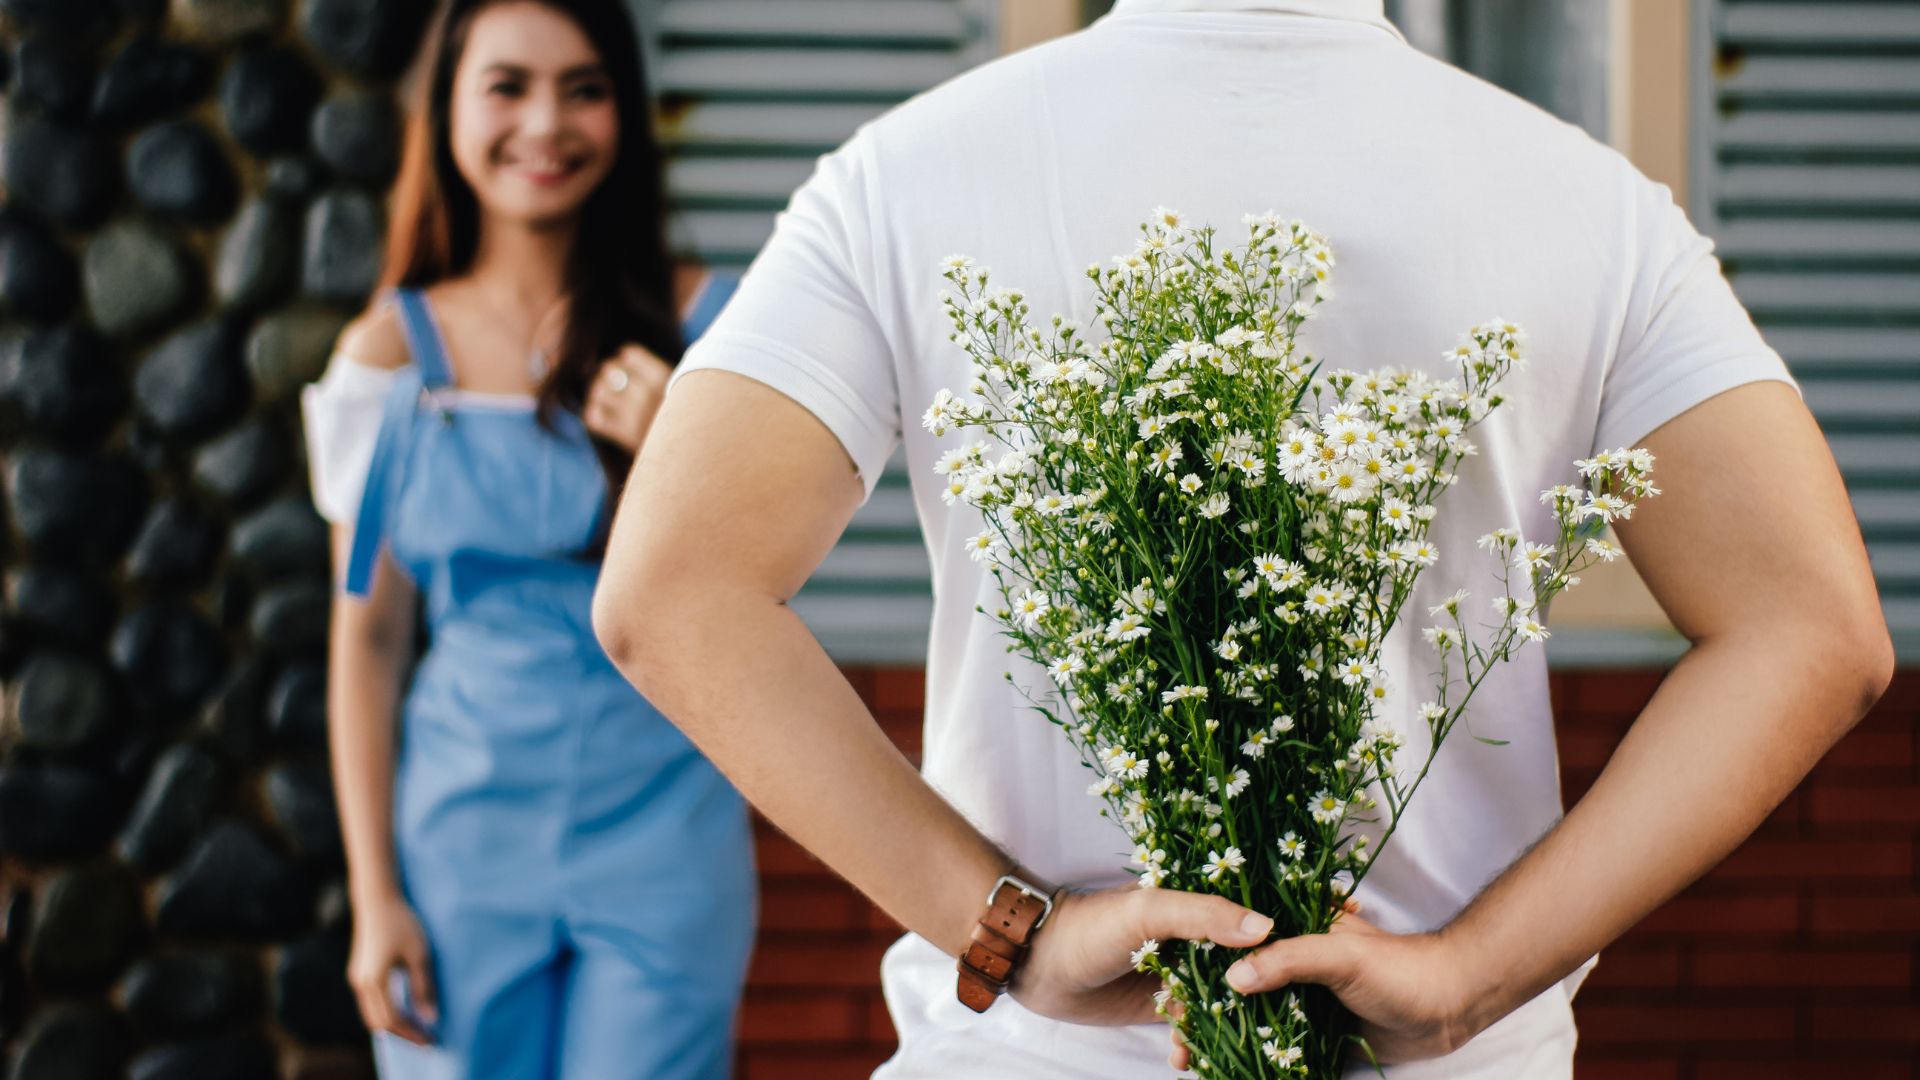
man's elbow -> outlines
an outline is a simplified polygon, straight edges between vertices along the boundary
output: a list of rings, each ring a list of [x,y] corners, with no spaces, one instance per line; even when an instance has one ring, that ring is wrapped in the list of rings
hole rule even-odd
[[[1862,714],[1871,709],[1888,690],[1895,676],[1898,662],[1895,648],[1883,617],[1876,612],[1868,621],[1857,653],[1859,669],[1862,679]]]
[[[591,610],[592,627],[600,646],[616,667],[644,693],[647,674],[643,659],[652,653],[647,638],[646,627],[660,624],[642,598],[659,594],[645,588],[638,575],[630,571],[619,573],[608,570],[603,575],[594,592]]]

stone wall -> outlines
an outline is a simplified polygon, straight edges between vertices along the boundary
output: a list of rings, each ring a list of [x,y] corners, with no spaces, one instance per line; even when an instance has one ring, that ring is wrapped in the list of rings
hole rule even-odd
[[[5,501],[0,661],[6,708],[0,743],[0,1025],[15,1080],[131,1075],[139,1079],[363,1075],[365,1038],[342,978],[348,939],[342,856],[325,754],[324,655],[329,600],[327,531],[308,501],[298,428],[297,388],[320,372],[338,328],[365,302],[379,267],[384,191],[396,168],[399,141],[393,82],[410,59],[430,8],[425,0],[17,0],[0,0],[0,58],[5,91],[0,252],[0,475]]]

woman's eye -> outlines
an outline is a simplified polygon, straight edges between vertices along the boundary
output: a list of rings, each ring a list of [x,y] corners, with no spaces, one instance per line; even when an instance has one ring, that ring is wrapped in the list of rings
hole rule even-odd
[[[517,97],[521,92],[522,88],[519,83],[510,81],[500,81],[489,84],[487,88],[487,93],[506,97]]]
[[[610,96],[611,90],[605,83],[584,83],[573,86],[570,95],[575,101],[594,102],[605,100]]]

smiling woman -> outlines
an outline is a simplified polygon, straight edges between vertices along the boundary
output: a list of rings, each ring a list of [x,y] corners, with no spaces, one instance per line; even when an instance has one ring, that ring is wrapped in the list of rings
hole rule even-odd
[[[335,565],[347,593],[333,607],[328,718],[355,920],[348,974],[385,1075],[409,1077],[644,1076],[666,1080],[724,1078],[753,925],[755,891],[746,807],[728,783],[621,675],[594,640],[589,612],[614,491],[646,437],[682,343],[662,229],[659,166],[633,30],[618,0],[455,0],[430,39],[392,217],[381,299],[342,336],[333,365],[304,399],[316,504],[334,524]],[[430,632],[427,651],[410,677],[408,657],[422,600]]]

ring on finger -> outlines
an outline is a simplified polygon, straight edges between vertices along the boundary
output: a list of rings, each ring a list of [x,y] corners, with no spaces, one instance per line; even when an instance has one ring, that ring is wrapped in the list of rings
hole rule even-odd
[[[624,366],[615,363],[611,365],[608,374],[608,386],[614,393],[621,393],[629,386],[631,379]]]

